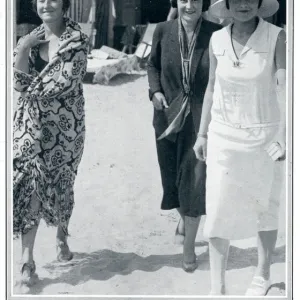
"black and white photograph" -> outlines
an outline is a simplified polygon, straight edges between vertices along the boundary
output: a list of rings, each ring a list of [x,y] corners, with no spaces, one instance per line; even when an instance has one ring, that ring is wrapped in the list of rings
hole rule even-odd
[[[7,299],[80,298],[185,298],[292,299],[293,169],[293,1],[278,0],[7,0],[7,64],[6,191]]]

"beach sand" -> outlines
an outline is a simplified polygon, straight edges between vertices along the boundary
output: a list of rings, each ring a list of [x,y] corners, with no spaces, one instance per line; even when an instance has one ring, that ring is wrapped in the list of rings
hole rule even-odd
[[[175,211],[160,211],[162,192],[152,124],[152,104],[148,98],[148,85],[146,76],[134,75],[117,76],[108,86],[85,84],[84,88],[86,100],[86,125],[87,133],[84,154],[76,181],[75,192],[75,206],[69,229],[70,234],[69,245],[74,254],[74,259],[66,264],[56,262],[55,237],[55,228],[47,228],[42,221],[37,235],[34,255],[40,280],[26,293],[37,295],[142,295],[190,295],[208,295],[210,288],[209,259],[207,241],[202,237],[203,218],[198,232],[196,252],[200,263],[198,269],[191,275],[181,269],[182,246],[174,244],[174,235],[178,220],[178,216]],[[257,260],[256,238],[232,242],[227,271],[227,295],[243,295],[251,281]],[[274,296],[284,296],[286,292],[285,203],[283,203],[280,214],[280,229],[272,267],[272,279],[273,285],[268,294]],[[18,277],[20,265],[19,261],[21,252],[20,239],[13,242],[13,276],[14,282]],[[16,286],[13,293],[20,293]]]

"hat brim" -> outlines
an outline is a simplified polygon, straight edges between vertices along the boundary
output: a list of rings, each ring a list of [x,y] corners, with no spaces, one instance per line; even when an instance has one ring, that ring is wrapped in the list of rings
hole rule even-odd
[[[209,7],[208,13],[215,17],[224,19],[225,18],[231,18],[233,17],[231,13],[226,7],[226,1],[224,0],[219,0],[213,4]],[[263,0],[261,6],[258,11],[258,16],[265,18],[273,16],[278,10],[279,8],[279,4],[277,0]]]

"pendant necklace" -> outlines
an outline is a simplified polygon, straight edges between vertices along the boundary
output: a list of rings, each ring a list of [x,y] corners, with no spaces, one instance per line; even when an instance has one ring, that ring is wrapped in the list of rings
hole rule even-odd
[[[233,25],[235,24],[232,24],[231,29],[231,43],[234,54],[236,58],[235,62],[234,60],[233,63],[233,67],[237,68],[240,67],[240,61],[236,53],[233,42],[233,36],[232,38],[233,32]]]
[[[231,27],[231,36],[230,34],[231,39],[231,43],[234,54],[236,58],[236,61],[233,61],[233,67],[237,68],[241,66],[241,63],[239,57],[237,56],[233,42],[233,28],[234,24],[232,24]],[[256,27],[254,31],[255,31],[258,25],[259,21],[260,20],[256,19]],[[252,35],[254,33],[253,31]]]

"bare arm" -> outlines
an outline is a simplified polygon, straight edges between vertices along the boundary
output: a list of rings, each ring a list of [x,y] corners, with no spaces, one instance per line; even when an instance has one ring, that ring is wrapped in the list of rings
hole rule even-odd
[[[276,81],[276,90],[277,100],[279,105],[280,111],[280,124],[279,129],[277,134],[266,150],[270,156],[274,161],[284,159],[286,150],[286,35],[283,30],[279,33],[278,37],[275,51]]]
[[[31,48],[25,45],[24,46],[25,37],[22,37],[19,41],[16,48],[14,49],[13,56],[13,86],[15,90],[19,92],[23,92],[27,90],[28,86],[32,83],[33,78],[30,74],[29,57],[30,50]]]
[[[277,84],[276,86],[277,100],[279,104],[280,108],[281,116],[281,122],[280,130],[285,131],[286,127],[286,35],[284,30],[283,30],[279,33],[278,37],[275,52],[276,77]]]
[[[44,34],[44,30],[39,31],[35,30],[34,31],[20,39],[16,48],[13,54],[13,62],[14,72],[13,83],[14,89],[20,92],[24,92],[28,87],[31,83],[33,79],[32,75],[30,75],[30,68],[29,61],[30,49],[35,46],[42,43],[47,43],[48,41],[43,40]]]
[[[30,48],[22,45],[20,45],[18,52],[16,55],[15,60],[15,68],[23,72],[28,74],[29,72],[29,61],[28,63]]]
[[[206,90],[204,98],[201,117],[201,121],[198,135],[203,137],[207,137],[208,127],[211,121],[211,111],[213,100],[213,96],[215,80],[215,73],[217,65],[217,61],[215,55],[213,54],[212,45],[211,46],[212,41],[210,41],[209,50],[210,65],[209,74],[209,81]]]
[[[211,121],[211,110],[213,102],[213,96],[215,80],[215,74],[217,63],[217,59],[213,53],[212,46],[212,40],[211,38],[209,48],[210,65],[209,74],[209,81],[206,90],[203,103],[201,118],[200,126],[196,142],[193,148],[197,159],[205,161],[207,156],[207,138],[208,128]]]
[[[47,43],[48,41],[43,40],[44,34],[45,34],[43,29],[38,32],[34,30],[34,31],[27,35],[23,38],[21,38],[14,53],[14,67],[18,70],[28,74],[29,72],[29,57],[30,49],[35,46],[42,43]]]

